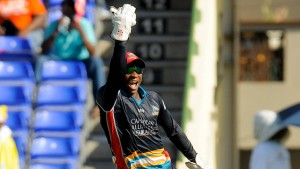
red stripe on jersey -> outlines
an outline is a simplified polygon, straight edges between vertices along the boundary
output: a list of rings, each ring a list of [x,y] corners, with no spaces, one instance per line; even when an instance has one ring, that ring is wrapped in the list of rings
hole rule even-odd
[[[106,116],[108,128],[110,133],[111,146],[114,154],[115,156],[116,161],[115,162],[117,166],[117,169],[127,169],[127,168],[124,157],[123,156],[121,144],[119,136],[117,132],[117,130],[115,124],[114,114],[113,110],[109,112],[108,112]]]

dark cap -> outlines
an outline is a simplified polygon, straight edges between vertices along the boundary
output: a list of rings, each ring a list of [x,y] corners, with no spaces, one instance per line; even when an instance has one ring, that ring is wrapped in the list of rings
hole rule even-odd
[[[140,58],[131,52],[126,52],[126,57],[127,65],[133,63],[133,62],[140,66],[141,68],[145,68],[145,62]]]

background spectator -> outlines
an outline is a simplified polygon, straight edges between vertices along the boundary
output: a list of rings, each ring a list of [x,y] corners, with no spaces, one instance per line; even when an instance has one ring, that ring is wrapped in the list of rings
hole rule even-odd
[[[2,106],[4,105],[0,106],[0,168],[3,169],[19,169],[19,160],[17,148],[15,143],[12,137],[12,132],[10,128],[4,124],[6,122],[7,118],[7,106]]]
[[[289,129],[279,124],[277,120],[277,115],[275,112],[268,110],[262,110],[257,113],[254,120],[254,129],[255,137],[258,141],[257,145],[254,149],[251,155],[250,164],[250,169],[291,169],[290,159],[290,155],[287,149],[282,145],[284,141],[288,138],[289,133]]]
[[[38,58],[36,65],[36,77],[38,82],[40,79],[40,73],[42,69],[42,65],[45,61],[50,60],[80,60],[85,64],[89,78],[93,79],[93,93],[95,98],[95,96],[98,88],[104,84],[106,80],[105,79],[104,65],[102,59],[94,56],[95,50],[96,41],[97,41],[92,23],[84,17],[79,18],[75,17],[76,13],[74,1],[72,0],[64,0],[61,5],[62,9],[63,16],[57,20],[52,22],[45,30],[45,39],[42,45],[42,51],[45,55]],[[95,105],[92,112],[92,115],[94,111],[97,115],[98,109]]]
[[[46,20],[46,16],[47,12],[45,6],[41,0],[0,0],[0,24],[1,26],[0,31],[0,35],[7,35],[25,37],[29,38],[32,48],[37,52],[42,42],[42,29],[44,26]]]

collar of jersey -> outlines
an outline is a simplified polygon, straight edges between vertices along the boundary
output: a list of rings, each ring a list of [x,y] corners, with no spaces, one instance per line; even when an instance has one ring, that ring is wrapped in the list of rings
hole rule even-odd
[[[141,101],[136,100],[133,96],[131,96],[136,103],[137,105],[141,105],[145,99],[147,94],[146,90],[142,87],[140,86],[138,89],[138,93],[140,94],[142,98]]]
[[[137,105],[141,105],[145,99],[147,95],[147,92],[143,87],[139,86],[138,91],[142,98],[141,101],[139,101],[132,96],[131,97],[136,103]],[[123,91],[125,93],[128,95],[128,93]]]

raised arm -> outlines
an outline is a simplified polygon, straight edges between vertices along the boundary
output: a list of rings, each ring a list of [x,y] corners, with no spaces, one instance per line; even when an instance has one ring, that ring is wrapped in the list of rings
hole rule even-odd
[[[128,39],[131,32],[131,27],[135,25],[136,23],[135,7],[128,4],[124,4],[123,6],[117,9],[112,6],[111,10],[113,14],[112,18],[113,28],[111,35],[111,38],[115,40],[114,53],[110,63],[109,72],[107,80],[105,86],[100,89],[98,93],[97,100],[98,105],[105,111],[109,111],[112,109],[117,97],[119,91],[124,81],[124,77],[126,68],[126,61],[125,57],[126,53],[126,42]]]
[[[103,105],[101,105],[104,110],[107,111],[111,110],[113,106],[119,91],[123,82],[124,73],[126,68],[126,64],[125,57],[126,50],[125,48],[126,42],[119,41],[115,41],[114,53],[110,63],[109,72],[108,76],[107,81],[103,89],[103,92],[101,100]]]

